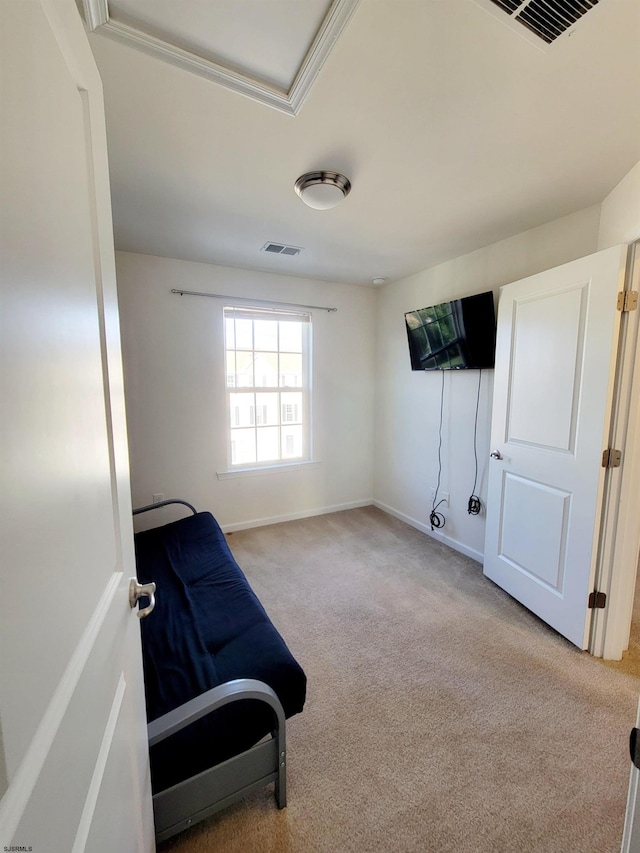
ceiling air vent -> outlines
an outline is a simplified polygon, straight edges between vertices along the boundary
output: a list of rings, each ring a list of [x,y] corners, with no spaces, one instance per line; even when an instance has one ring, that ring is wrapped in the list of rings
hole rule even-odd
[[[519,6],[521,6],[524,0],[493,0],[494,3],[504,10],[510,14],[517,10]]]
[[[570,29],[589,11],[597,4],[600,0],[489,0],[489,3],[507,13],[512,21],[516,21],[548,45],[554,42],[557,38]],[[479,4],[487,9],[486,0],[479,0]]]
[[[299,247],[296,247],[279,243],[269,242],[263,246],[261,250],[270,253],[291,256],[297,256],[303,250]]]

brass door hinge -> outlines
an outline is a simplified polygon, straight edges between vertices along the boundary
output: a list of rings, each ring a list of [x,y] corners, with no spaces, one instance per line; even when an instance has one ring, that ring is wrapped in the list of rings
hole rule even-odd
[[[613,448],[608,448],[603,451],[602,458],[602,467],[607,468],[616,468],[621,466],[621,451]]]
[[[605,593],[596,591],[590,593],[588,600],[588,609],[601,609],[605,608],[606,604],[606,599],[607,597]]]
[[[638,306],[638,292],[626,290],[627,291],[619,291],[617,299],[617,310],[624,312],[628,312],[636,310]]]

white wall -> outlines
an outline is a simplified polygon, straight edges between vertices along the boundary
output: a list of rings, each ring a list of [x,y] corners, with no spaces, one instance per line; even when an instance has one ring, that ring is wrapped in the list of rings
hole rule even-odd
[[[484,545],[484,513],[473,517],[466,512],[474,478],[474,421],[479,371],[444,372],[411,372],[404,320],[404,312],[491,289],[497,295],[500,286],[596,251],[601,207],[597,205],[385,286],[378,292],[377,337],[377,406],[374,490],[377,505],[431,534],[428,518],[431,510],[430,488],[436,485],[438,468],[438,436],[441,384],[444,376],[445,388],[441,490],[450,494],[450,508],[445,511],[446,527],[432,534],[480,561]],[[485,500],[493,371],[483,371],[478,422],[478,495]]]
[[[640,238],[640,166],[639,162],[602,203],[375,290],[126,253],[117,254],[120,305],[122,321],[134,504],[148,503],[155,492],[184,497],[213,511],[227,530],[367,503],[371,501],[431,534],[428,518],[431,507],[429,488],[436,485],[441,374],[410,371],[403,312],[449,299],[491,289],[497,295],[499,286],[614,244]],[[225,468],[221,304],[218,300],[170,295],[171,287],[339,307],[338,313],[314,312],[314,428],[317,468],[219,481],[216,473]],[[473,429],[478,374],[474,371],[446,374],[441,490],[451,494],[445,529],[433,535],[480,560],[484,541],[484,515],[468,516],[466,509],[474,478]],[[486,484],[492,373],[483,372],[478,423],[478,492],[484,500]]]
[[[628,173],[602,202],[598,244],[600,250],[620,243],[630,243],[640,238],[640,160],[632,170]]]
[[[153,493],[163,492],[167,497],[181,497],[213,513],[227,530],[371,503],[373,497],[374,361],[375,291],[371,289],[121,252],[116,253],[134,506],[151,503]],[[315,466],[220,480],[217,475],[227,467],[222,300],[170,294],[172,288],[334,307],[338,312],[313,311],[313,433]],[[155,512],[146,525],[155,524],[161,520]]]

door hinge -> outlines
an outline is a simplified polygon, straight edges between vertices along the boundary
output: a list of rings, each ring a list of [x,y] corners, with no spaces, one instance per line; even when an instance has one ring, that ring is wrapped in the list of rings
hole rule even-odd
[[[638,292],[626,290],[627,291],[619,291],[617,299],[617,310],[624,312],[628,312],[636,310],[638,306]]]
[[[596,591],[590,593],[588,600],[588,609],[601,609],[605,608],[606,604],[606,599],[607,597],[605,593]]]
[[[602,467],[607,468],[616,468],[621,466],[621,451],[613,448],[608,448],[603,451],[602,458]]]

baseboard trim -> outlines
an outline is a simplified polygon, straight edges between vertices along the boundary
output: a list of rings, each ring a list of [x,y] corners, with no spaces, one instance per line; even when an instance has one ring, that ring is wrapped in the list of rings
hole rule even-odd
[[[385,512],[397,518],[449,547],[482,564],[484,561],[484,557],[482,553],[465,545],[457,540],[442,533],[437,530],[431,530],[430,525],[427,525],[381,502],[373,500],[373,505]]]
[[[372,505],[408,524],[445,545],[482,564],[485,560],[482,553],[437,530],[431,530],[430,525],[426,525],[418,520],[399,511],[394,508],[376,500],[364,500],[325,507],[305,510],[299,512],[248,520],[231,524],[221,524],[223,532],[228,533],[317,516],[368,506]]]
[[[358,508],[372,505],[373,501],[369,499],[360,501],[352,502],[320,508],[315,508],[278,516],[274,516],[249,520],[232,524],[221,524],[223,532],[228,533],[290,521]]]

